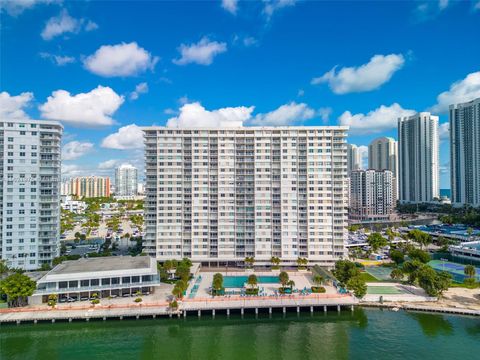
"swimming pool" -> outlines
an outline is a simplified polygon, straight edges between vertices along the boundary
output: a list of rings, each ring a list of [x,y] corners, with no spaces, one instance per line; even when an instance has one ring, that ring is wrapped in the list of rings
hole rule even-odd
[[[224,277],[224,281],[223,283],[225,288],[240,288],[244,286],[248,279],[248,276],[226,276]],[[261,284],[275,284],[279,283],[279,277],[277,276],[257,276],[258,283]]]

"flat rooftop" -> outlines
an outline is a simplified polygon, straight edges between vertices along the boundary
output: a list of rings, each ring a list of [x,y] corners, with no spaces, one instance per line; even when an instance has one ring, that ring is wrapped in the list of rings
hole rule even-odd
[[[57,266],[48,273],[48,275],[73,274],[87,272],[100,272],[122,270],[145,269],[151,267],[151,258],[147,256],[139,256],[135,257],[129,256],[113,256],[111,257],[83,258],[76,260],[65,261]]]

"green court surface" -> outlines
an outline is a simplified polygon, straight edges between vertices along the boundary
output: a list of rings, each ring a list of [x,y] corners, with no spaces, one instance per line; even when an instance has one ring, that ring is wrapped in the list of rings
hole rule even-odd
[[[400,294],[404,294],[405,292],[394,286],[368,286],[367,290],[367,294],[391,295]]]
[[[384,280],[391,281],[390,272],[391,274],[392,269],[388,267],[378,266],[365,266],[365,271],[379,280]]]

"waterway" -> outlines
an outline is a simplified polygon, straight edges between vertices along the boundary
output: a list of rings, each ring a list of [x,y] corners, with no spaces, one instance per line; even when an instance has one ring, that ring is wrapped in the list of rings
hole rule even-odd
[[[349,311],[310,314],[309,312],[280,314],[275,312],[270,319],[268,314],[260,313],[256,319],[254,314],[233,315],[228,318],[224,315],[219,315],[214,319],[206,315],[199,319],[193,315],[185,319],[167,318],[143,320],[135,320],[36,324],[4,325],[0,326],[0,360],[57,359],[112,359],[116,360],[127,359],[242,359],[369,359],[474,359],[480,354],[480,318],[375,309],[356,309],[353,313]]]

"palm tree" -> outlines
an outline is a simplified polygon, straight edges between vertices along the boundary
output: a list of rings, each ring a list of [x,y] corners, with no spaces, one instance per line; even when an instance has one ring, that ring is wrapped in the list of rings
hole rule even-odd
[[[289,280],[289,276],[287,272],[284,271],[279,274],[279,280],[282,285],[282,287],[285,287],[287,284]]]
[[[253,265],[255,261],[254,257],[246,257],[244,261],[246,265],[247,268],[249,268],[253,267]]]
[[[177,298],[181,299],[183,297],[183,293],[184,291],[177,283],[172,290],[172,295],[173,295]]]
[[[258,282],[257,276],[254,274],[252,274],[248,277],[247,284],[251,286],[252,290],[253,289],[257,286]]]
[[[272,268],[278,268],[278,267],[280,263],[280,258],[278,257],[273,256],[270,261],[272,264],[273,265]]]
[[[321,286],[323,282],[324,278],[320,275],[314,275],[312,281],[313,279],[314,284],[317,286]]]
[[[472,265],[466,265],[464,269],[464,274],[470,278],[474,278],[476,274],[476,268]]]
[[[298,267],[299,268],[303,268],[306,264],[307,266],[308,260],[306,258],[302,258],[300,257],[296,260]]]
[[[293,280],[289,280],[286,285],[290,287],[291,290],[293,290],[294,285],[295,287],[295,282]]]

